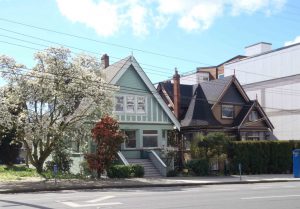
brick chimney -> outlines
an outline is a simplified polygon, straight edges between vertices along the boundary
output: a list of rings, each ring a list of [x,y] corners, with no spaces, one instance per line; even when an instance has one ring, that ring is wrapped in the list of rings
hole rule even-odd
[[[107,68],[109,65],[109,56],[106,54],[104,54],[101,58],[101,63],[103,67],[103,68]]]
[[[178,73],[177,68],[175,68],[175,73],[173,77],[173,86],[174,102],[173,100],[174,104],[174,113],[177,119],[179,119],[180,113],[180,75]]]

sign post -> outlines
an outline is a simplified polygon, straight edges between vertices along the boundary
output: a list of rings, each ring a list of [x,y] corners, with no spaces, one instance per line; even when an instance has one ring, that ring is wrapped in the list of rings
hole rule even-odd
[[[55,181],[55,186],[57,183],[57,176],[58,168],[57,164],[54,164],[53,168]]]
[[[238,166],[240,177],[240,182],[242,179],[242,175],[241,177],[242,173],[242,166],[240,162],[238,165]]]

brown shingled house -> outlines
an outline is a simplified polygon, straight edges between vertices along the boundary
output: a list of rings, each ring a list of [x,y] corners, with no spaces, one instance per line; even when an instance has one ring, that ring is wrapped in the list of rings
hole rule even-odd
[[[202,82],[194,85],[186,85],[180,84],[180,77],[176,70],[172,83],[171,81],[160,82],[157,87],[159,93],[181,123],[181,133],[188,139],[192,139],[195,133],[202,133],[206,134],[210,132],[225,132],[239,140],[268,140],[274,128],[264,111],[256,100],[250,100],[235,76],[231,76],[220,79]]]

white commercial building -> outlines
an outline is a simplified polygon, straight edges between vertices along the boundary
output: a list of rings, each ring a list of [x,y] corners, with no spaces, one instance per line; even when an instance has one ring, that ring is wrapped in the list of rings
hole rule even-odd
[[[238,79],[251,99],[257,99],[269,117],[275,128],[274,131],[274,136],[281,140],[300,139],[300,44],[296,44],[272,50],[270,43],[261,42],[257,44],[246,47],[246,58],[226,64],[224,66],[224,75],[227,76],[234,74]]]

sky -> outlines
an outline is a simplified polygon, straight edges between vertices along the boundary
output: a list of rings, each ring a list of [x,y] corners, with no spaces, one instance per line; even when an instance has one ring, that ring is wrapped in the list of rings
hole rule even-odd
[[[111,63],[130,55],[135,57],[153,83],[169,79],[173,74],[176,66],[180,74],[192,72],[198,67],[217,65],[235,56],[244,54],[244,47],[261,41],[272,43],[273,49],[300,42],[300,1],[294,0],[140,0],[21,0],[0,0],[0,53],[12,57],[19,63],[25,64],[29,68],[35,64],[33,57],[36,52],[51,46],[63,46],[71,49],[74,55],[83,52],[100,58],[104,53],[109,54]],[[0,86],[4,82],[0,80]]]

